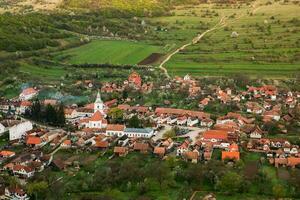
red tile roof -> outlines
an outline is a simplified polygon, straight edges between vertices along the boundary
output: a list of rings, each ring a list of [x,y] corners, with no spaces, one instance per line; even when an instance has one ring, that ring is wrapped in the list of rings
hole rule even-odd
[[[206,139],[212,139],[223,140],[227,140],[228,138],[228,133],[227,131],[219,130],[209,130],[203,133],[203,138]]]
[[[26,143],[29,145],[38,145],[42,143],[42,142],[41,138],[33,136],[29,136],[27,139]]]
[[[0,156],[5,157],[10,157],[15,155],[15,152],[3,150],[4,151],[0,151]]]
[[[117,124],[108,124],[106,130],[109,131],[124,131],[125,127],[125,125]]]
[[[33,104],[29,101],[22,101],[20,105],[20,106],[27,107],[31,106]]]
[[[164,155],[165,153],[165,148],[163,147],[155,147],[154,150],[154,154]]]
[[[89,121],[102,121],[103,120],[103,116],[100,111],[98,111],[94,113],[92,117],[91,117]]]
[[[187,115],[193,117],[197,117],[201,119],[205,118],[209,118],[211,116],[207,113],[204,113],[204,112],[188,110],[180,109],[168,108],[164,108],[158,107],[157,109],[156,107],[155,113],[160,115],[161,114],[177,115],[181,116],[183,115]]]
[[[222,160],[229,159],[235,160],[239,160],[240,158],[240,153],[238,152],[232,152],[222,151]]]

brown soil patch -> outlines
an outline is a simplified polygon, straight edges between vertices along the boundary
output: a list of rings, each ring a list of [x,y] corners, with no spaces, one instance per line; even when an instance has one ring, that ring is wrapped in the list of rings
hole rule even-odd
[[[165,55],[164,54],[158,53],[153,53],[146,58],[137,64],[140,65],[149,65],[157,62],[161,58]]]

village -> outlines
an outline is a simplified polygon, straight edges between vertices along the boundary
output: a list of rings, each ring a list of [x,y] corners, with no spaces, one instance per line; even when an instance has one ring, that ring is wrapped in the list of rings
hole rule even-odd
[[[163,161],[171,157],[195,164],[206,163],[213,159],[217,159],[229,165],[234,165],[241,160],[244,152],[251,153],[261,153],[261,157],[274,167],[279,168],[295,168],[300,166],[299,131],[291,136],[289,127],[299,127],[300,107],[300,91],[290,91],[273,85],[247,86],[245,91],[236,88],[202,85],[190,76],[176,77],[168,82],[158,86],[152,82],[144,82],[141,75],[133,71],[125,81],[121,84],[110,82],[103,83],[101,87],[94,90],[94,101],[82,106],[74,104],[64,106],[63,111],[65,126],[60,126],[46,124],[29,117],[36,108],[36,98],[39,92],[39,87],[24,88],[19,97],[12,99],[2,99],[0,103],[0,109],[2,116],[0,123],[0,133],[1,137],[8,135],[7,139],[1,141],[0,157],[1,171],[15,177],[20,180],[21,185],[13,187],[7,187],[3,183],[0,190],[0,199],[10,198],[23,200],[30,199],[24,188],[28,180],[49,167],[54,167],[62,171],[74,164],[56,157],[57,152],[67,150],[77,151],[78,149],[90,152],[101,152],[102,155],[109,154],[108,160],[127,156],[132,153],[150,154]],[[169,100],[161,98],[161,105],[150,106],[146,105],[133,105],[132,97],[126,97],[122,102],[115,98],[104,102],[101,95],[114,92],[121,93],[128,87],[146,94],[156,90],[171,90],[175,93],[184,88],[187,92],[187,98],[191,101],[197,102],[197,109],[191,110],[174,108]],[[224,106],[229,105],[235,109],[226,113],[210,113],[208,109],[212,102]],[[52,107],[58,110],[59,104],[58,99],[43,99],[39,105],[50,109]],[[85,84],[87,88],[94,88],[93,82],[89,80],[75,84]]]

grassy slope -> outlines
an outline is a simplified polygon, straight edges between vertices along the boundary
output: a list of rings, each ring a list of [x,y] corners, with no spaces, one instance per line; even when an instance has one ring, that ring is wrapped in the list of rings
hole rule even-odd
[[[299,6],[291,5],[280,5],[276,3],[272,5],[265,5],[258,9],[253,16],[247,15],[248,8],[244,7],[240,9],[219,9],[213,8],[219,13],[223,13],[228,16],[236,12],[239,17],[242,13],[246,14],[239,19],[228,19],[229,25],[229,32],[223,29],[210,33],[199,43],[190,47],[180,54],[175,55],[166,65],[172,75],[182,75],[188,73],[195,75],[226,75],[238,72],[248,73],[254,75],[265,75],[271,77],[286,77],[300,70],[299,48],[296,44],[299,32],[299,27],[295,26],[288,21],[299,16]],[[230,37],[233,30],[239,33],[239,38],[233,38]],[[257,30],[256,24],[265,28],[265,33]],[[266,30],[269,24],[271,27],[271,34],[269,35]],[[200,14],[202,9],[201,6],[195,12]],[[245,42],[247,40],[252,41],[253,45]],[[280,19],[280,24],[275,23]],[[273,15],[275,19],[270,19]],[[251,60],[253,56],[256,60]],[[238,48],[234,47],[236,43]]]
[[[63,56],[67,55],[71,55],[69,62],[74,64],[91,63],[101,63],[122,64],[136,64],[153,53],[162,51],[162,49],[158,46],[149,45],[141,43],[137,43],[129,41],[108,41],[96,40],[86,45],[76,48],[71,49],[63,52]]]

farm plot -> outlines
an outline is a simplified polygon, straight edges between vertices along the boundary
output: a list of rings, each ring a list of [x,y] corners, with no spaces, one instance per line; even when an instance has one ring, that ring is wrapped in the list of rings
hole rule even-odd
[[[248,7],[245,6],[236,11],[216,6],[210,8],[219,13],[227,15],[226,26],[208,34],[198,43],[190,46],[177,54],[165,65],[170,75],[183,75],[187,73],[198,76],[224,76],[236,73],[245,73],[252,76],[258,76],[282,78],[291,76],[300,70],[300,37],[299,39],[300,28],[299,17],[300,7],[292,4],[282,4],[278,3],[262,4],[251,14]]]

